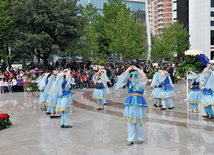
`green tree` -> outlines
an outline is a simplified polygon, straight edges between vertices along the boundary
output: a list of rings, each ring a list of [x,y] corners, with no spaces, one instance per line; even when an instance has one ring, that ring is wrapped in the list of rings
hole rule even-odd
[[[88,20],[87,24],[85,27],[85,34],[83,38],[83,43],[85,43],[87,52],[94,54],[92,56],[97,58],[95,62],[104,64],[107,63],[108,58],[111,54],[113,55],[114,65],[115,63],[115,54],[121,55],[125,60],[134,58],[135,59],[142,57],[142,54],[145,50],[144,45],[144,41],[147,39],[142,35],[145,29],[142,25],[142,23],[139,19],[135,20],[134,14],[130,10],[125,3],[122,2],[122,0],[108,0],[108,3],[104,3],[104,6],[102,11],[102,15],[98,15],[94,8],[93,8],[91,4],[85,8],[85,14]],[[89,23],[90,20],[90,25]]]
[[[78,49],[79,55],[80,53],[82,57],[87,58],[95,57],[96,52],[99,50],[99,45],[97,40],[98,38],[98,33],[96,32],[96,28],[99,16],[101,15],[98,13],[96,8],[94,8],[92,4],[88,4],[83,11],[83,16],[85,20],[85,23],[82,37],[81,38],[81,43],[79,46],[79,51]]]
[[[122,54],[122,56],[125,60],[130,59],[138,59],[143,56],[144,55],[142,55],[145,50],[144,43],[146,39],[143,35],[143,27],[141,23],[142,23],[140,19],[135,20],[134,14],[131,14],[131,10],[122,8],[118,12],[116,17],[116,21],[115,22],[113,18],[107,28],[107,35],[111,41],[109,44],[112,54],[115,50],[117,54]]]
[[[13,24],[17,31],[18,32],[17,37],[14,41],[14,49],[19,52],[22,51],[26,52],[29,55],[33,54],[39,59],[41,58],[44,62],[44,63],[47,68],[48,60],[49,56],[58,52],[67,50],[73,44],[77,43],[77,40],[79,40],[83,26],[84,21],[82,16],[78,16],[81,12],[82,8],[79,6],[77,6],[77,0],[70,0],[66,1],[62,0],[27,0],[22,2],[15,1],[11,10],[11,13],[13,17]]]
[[[4,50],[5,40],[4,41],[6,33],[5,31],[11,22],[11,19],[8,13],[8,11],[5,6],[6,6],[6,1],[2,0],[0,2],[0,57],[4,56],[6,55],[4,51],[2,50]]]
[[[163,59],[170,59],[168,60],[172,63],[173,62],[175,58],[174,56],[175,54],[180,55],[180,53],[182,53],[190,47],[189,39],[189,35],[190,36],[185,28],[184,29],[182,24],[181,26],[178,21],[177,21],[172,24],[172,25],[168,27],[164,27],[158,38],[153,37],[152,47],[151,45],[152,50],[151,55],[151,59],[154,61],[159,61]]]

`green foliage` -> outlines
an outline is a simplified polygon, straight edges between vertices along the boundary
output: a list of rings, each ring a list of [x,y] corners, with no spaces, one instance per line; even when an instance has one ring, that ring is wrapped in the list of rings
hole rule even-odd
[[[150,79],[152,79],[155,73],[156,72],[149,72],[151,73],[147,74],[147,78]]]
[[[4,51],[3,50],[4,44],[5,46],[5,41],[4,41],[6,33],[5,31],[11,22],[10,19],[11,21],[11,17],[9,15],[8,11],[6,7],[6,2],[5,0],[1,0],[0,3],[0,57],[4,56],[6,55]]]
[[[131,13],[130,8],[127,8],[127,5],[120,0],[108,0],[108,3],[104,3],[104,6],[102,11],[102,15],[98,14],[95,8],[90,4],[84,9],[83,15],[87,21],[85,26],[84,33],[85,33],[82,39],[82,46],[81,50],[86,54],[84,55],[90,56],[96,59],[95,62],[104,64],[107,62],[107,58],[112,54],[116,54],[120,55],[121,54],[124,59],[137,59],[143,56],[143,51],[145,54],[145,49],[144,45],[146,38],[142,35],[145,30],[142,25],[142,21],[139,20],[135,21],[135,16]]]
[[[205,67],[201,66],[201,63],[199,59],[194,56],[188,55],[184,55],[180,58],[177,69],[179,75],[183,75],[184,74],[188,71],[192,71],[195,72],[197,71],[202,72]]]
[[[10,120],[9,121],[9,117],[6,117],[2,120],[0,120],[0,130],[7,128],[9,128],[12,124]]]
[[[37,83],[31,82],[33,83],[25,83],[27,84],[23,87],[27,90],[29,89],[32,90],[36,90],[37,86]]]
[[[77,42],[80,38],[81,33],[83,26],[84,21],[82,16],[79,16],[82,8],[76,4],[77,0],[68,1],[60,0],[26,0],[22,2],[14,1],[12,4],[11,12],[13,19],[13,28],[15,28],[16,35],[17,39],[13,38],[14,40],[14,48],[17,53],[22,54],[22,53],[30,55],[32,53],[39,58],[43,59],[45,64],[47,65],[47,60],[51,54],[55,54],[59,51],[64,51],[64,49],[68,49],[71,45]]]
[[[182,24],[180,25],[178,21],[177,21],[172,24],[172,25],[168,27],[164,27],[161,34],[160,34],[158,38],[152,37],[153,38],[152,47],[151,45],[152,50],[151,55],[152,60],[157,61],[163,59],[169,59],[172,63],[174,60],[174,54],[180,55],[182,53],[190,47],[189,38],[190,36],[185,28],[184,29]]]

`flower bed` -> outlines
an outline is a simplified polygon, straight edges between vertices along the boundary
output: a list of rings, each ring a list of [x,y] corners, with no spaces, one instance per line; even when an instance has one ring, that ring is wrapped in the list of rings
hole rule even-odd
[[[0,114],[0,130],[7,128],[9,128],[12,124],[10,120],[9,121],[10,116],[7,114]]]

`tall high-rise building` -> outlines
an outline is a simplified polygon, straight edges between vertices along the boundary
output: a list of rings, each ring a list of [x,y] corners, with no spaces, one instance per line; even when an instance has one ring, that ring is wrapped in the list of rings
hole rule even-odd
[[[213,59],[214,57],[214,0],[189,0],[189,28],[190,40],[191,48],[203,51],[205,55],[206,55],[211,59]]]
[[[171,0],[148,0],[148,12],[149,18],[150,32],[151,32],[155,35],[159,34],[159,32],[161,32],[163,27],[166,26],[171,25],[173,21],[173,1]]]

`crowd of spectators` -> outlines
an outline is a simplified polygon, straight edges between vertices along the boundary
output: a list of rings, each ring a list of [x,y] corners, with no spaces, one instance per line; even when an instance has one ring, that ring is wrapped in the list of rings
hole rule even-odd
[[[18,69],[14,69],[13,67],[7,66],[6,68],[2,69],[0,69],[0,92],[3,93],[17,92],[21,92],[25,91],[25,85],[30,82],[34,79],[38,78],[41,74],[48,72],[49,71],[42,68],[40,69],[36,68],[31,71],[27,71]],[[88,66],[84,68],[86,69],[78,69],[76,70],[77,67],[73,67],[69,68],[70,71],[72,76],[71,89],[82,89],[94,87],[94,82],[93,84],[92,78],[95,73],[98,70],[94,70],[92,66]],[[159,69],[167,71],[170,75],[172,79],[173,83],[178,79],[175,78],[176,70],[171,64],[166,64],[159,66],[150,64],[145,61],[145,62],[136,67],[138,67],[146,73],[148,78],[151,79],[156,71],[160,70]],[[113,84],[117,82],[118,78],[126,69],[129,65],[125,63],[122,64],[122,65],[114,67],[113,64],[108,64],[104,67],[106,71],[107,76],[109,77],[110,81],[108,84],[109,87],[113,86]],[[59,72],[64,69],[63,68],[60,63],[54,69],[54,70]]]

